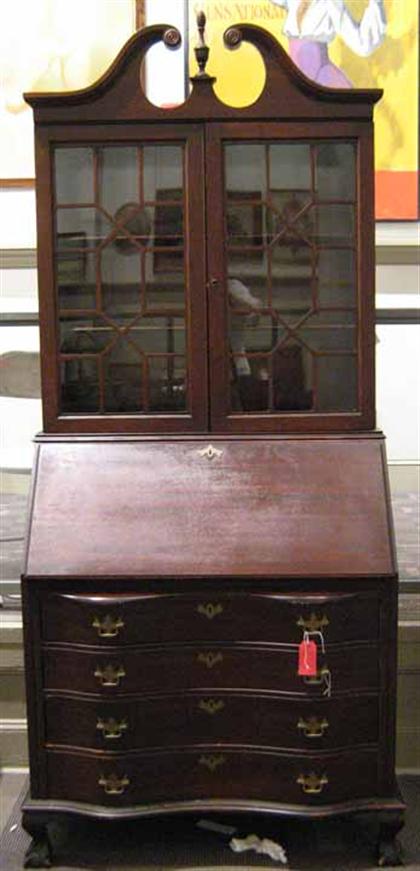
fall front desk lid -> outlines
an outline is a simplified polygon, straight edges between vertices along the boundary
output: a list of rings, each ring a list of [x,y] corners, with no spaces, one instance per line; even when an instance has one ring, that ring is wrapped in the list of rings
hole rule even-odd
[[[395,571],[383,458],[383,440],[378,437],[285,438],[203,438],[132,439],[46,440],[38,445],[38,459],[34,479],[25,574],[36,577],[91,576],[184,577],[192,576],[287,577],[394,575]]]

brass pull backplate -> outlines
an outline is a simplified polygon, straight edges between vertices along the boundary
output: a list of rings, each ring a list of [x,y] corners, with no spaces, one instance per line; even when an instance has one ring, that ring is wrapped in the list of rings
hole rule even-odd
[[[325,718],[318,718],[315,716],[311,716],[307,719],[300,718],[297,724],[297,729],[302,730],[305,737],[314,738],[322,737],[329,726],[328,720]]]
[[[129,779],[125,774],[122,778],[115,774],[112,774],[108,776],[102,775],[98,781],[98,784],[103,787],[104,791],[107,795],[119,795],[123,794],[126,788],[130,783]]]
[[[103,667],[97,666],[94,675],[104,687],[117,686],[120,684],[120,680],[126,675],[125,669],[120,665],[116,666],[109,664]]]
[[[324,787],[329,781],[324,773],[320,776],[312,772],[306,775],[300,774],[296,782],[301,786],[303,791],[307,794],[317,794],[321,793]]]
[[[99,637],[104,638],[109,638],[118,636],[119,632],[124,626],[124,621],[119,617],[114,618],[111,614],[107,614],[102,618],[95,617],[92,623],[92,627],[96,629]]]

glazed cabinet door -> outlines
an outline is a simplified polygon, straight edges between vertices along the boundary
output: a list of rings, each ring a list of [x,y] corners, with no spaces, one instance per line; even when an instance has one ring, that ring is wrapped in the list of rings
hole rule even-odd
[[[325,431],[370,428],[373,424],[373,239],[369,230],[373,198],[369,180],[372,158],[371,130],[364,125],[345,123],[329,138],[327,124],[246,123],[207,124],[207,194],[209,293],[211,413],[212,429],[222,432]]]
[[[41,312],[43,323],[43,369],[46,427],[49,431],[106,432],[197,432],[207,427],[207,383],[204,225],[203,134],[200,125],[151,126],[132,124],[114,131],[111,127],[50,128],[39,132],[37,155],[40,194],[38,199],[40,254]]]

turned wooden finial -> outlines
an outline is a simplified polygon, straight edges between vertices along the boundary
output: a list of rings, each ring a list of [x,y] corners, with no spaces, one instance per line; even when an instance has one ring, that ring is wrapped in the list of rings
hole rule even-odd
[[[199,40],[197,45],[194,50],[195,55],[199,69],[197,77],[205,78],[209,77],[205,70],[209,55],[209,48],[206,44],[204,34],[206,23],[206,17],[204,12],[200,11],[197,15],[197,24]]]

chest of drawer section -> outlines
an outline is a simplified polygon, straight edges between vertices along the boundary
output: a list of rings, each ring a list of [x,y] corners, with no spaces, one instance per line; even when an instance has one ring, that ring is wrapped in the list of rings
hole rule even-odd
[[[364,795],[375,793],[377,778],[376,749],[378,740],[381,678],[378,651],[380,631],[380,597],[350,594],[305,596],[266,592],[228,593],[213,589],[211,593],[96,595],[56,593],[41,599],[44,733],[49,787],[56,798],[65,793],[64,772],[74,764],[82,770],[85,783],[94,783],[88,794],[74,799],[99,802],[101,777],[106,784],[101,793],[105,803],[127,803],[134,787],[112,788],[113,778],[136,782],[139,770],[187,765],[190,798],[201,792],[203,776],[212,778],[204,794],[221,793],[219,765],[231,771],[232,789],[240,795],[243,769],[254,769],[256,761],[269,771],[274,792],[273,770],[283,770],[288,779],[291,801],[317,802],[340,799],[338,786],[331,787],[331,767],[347,770],[349,752],[358,752],[368,761]],[[318,656],[316,673],[309,677],[298,676],[298,649],[304,635],[316,641]]]

